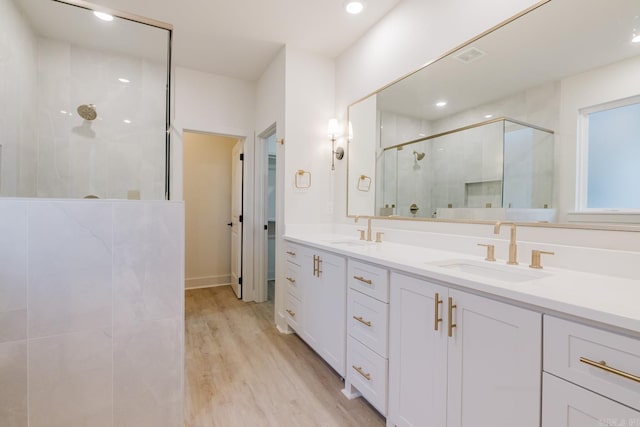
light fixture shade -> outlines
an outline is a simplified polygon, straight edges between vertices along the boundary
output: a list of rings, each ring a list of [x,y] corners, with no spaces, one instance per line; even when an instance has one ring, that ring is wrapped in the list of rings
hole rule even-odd
[[[329,120],[328,125],[328,135],[330,138],[334,138],[338,135],[340,130],[339,127],[337,119],[333,118]]]

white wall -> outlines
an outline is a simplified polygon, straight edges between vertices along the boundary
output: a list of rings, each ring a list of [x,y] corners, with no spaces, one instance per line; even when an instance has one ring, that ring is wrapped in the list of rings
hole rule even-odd
[[[34,112],[37,106],[37,38],[26,20],[16,8],[12,0],[0,0],[0,69],[2,69],[2,82],[0,86],[0,139],[0,196],[19,196],[30,197],[36,195],[36,118]]]
[[[248,219],[254,216],[254,203],[255,193],[254,189],[255,149],[254,141],[256,92],[256,83],[197,71],[185,68],[177,67],[174,72],[175,92],[175,110],[172,128],[171,177],[171,200],[183,200],[183,132],[187,130],[236,137],[244,140],[245,159],[244,192],[244,214]],[[244,221],[243,281],[244,299],[253,300],[253,263],[254,257],[253,248],[254,222]]]
[[[324,223],[331,222],[333,217],[334,189],[334,176],[331,170],[331,142],[328,136],[327,126],[329,119],[335,116],[334,79],[334,62],[330,59],[287,46],[286,53],[285,123],[286,147],[284,194],[285,192],[285,223]],[[294,188],[294,174],[301,169],[311,172],[312,184],[310,188],[302,190]],[[335,161],[340,165],[345,166],[347,161]],[[345,187],[341,182],[340,187]]]
[[[0,424],[4,426],[56,426],[69,425],[116,426],[133,425],[140,426],[181,425],[183,416],[184,278],[184,220],[182,203],[133,201],[13,199],[0,199],[0,375]]]
[[[232,149],[238,139],[207,134],[184,132],[184,188],[186,240],[185,245],[185,287],[188,288],[227,284],[231,283],[231,229],[227,225],[231,217],[231,195],[232,181],[231,177]]]

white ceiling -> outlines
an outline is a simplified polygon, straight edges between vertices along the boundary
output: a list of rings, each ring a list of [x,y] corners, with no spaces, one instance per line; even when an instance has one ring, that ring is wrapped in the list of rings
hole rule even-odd
[[[401,0],[366,0],[366,10],[358,16],[348,15],[343,9],[343,0],[90,0],[92,3],[170,23],[174,28],[174,65],[247,80],[257,80],[280,49],[286,44],[330,57],[336,57],[359,38]]]

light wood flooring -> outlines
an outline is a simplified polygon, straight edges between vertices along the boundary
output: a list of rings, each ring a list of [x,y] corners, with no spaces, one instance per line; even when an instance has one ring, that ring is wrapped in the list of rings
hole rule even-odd
[[[186,292],[185,415],[185,427],[230,426],[361,426],[372,427],[385,425],[385,419],[361,398],[350,401],[340,392],[344,385],[339,376],[296,335],[280,334],[274,326],[273,306],[271,302],[259,304],[239,302],[230,287],[191,290]]]

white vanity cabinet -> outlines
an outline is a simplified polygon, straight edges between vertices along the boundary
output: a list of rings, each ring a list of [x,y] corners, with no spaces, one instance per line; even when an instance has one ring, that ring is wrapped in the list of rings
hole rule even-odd
[[[541,331],[542,327],[541,314],[524,309],[401,274],[391,272],[389,352],[389,404],[388,425],[448,427],[469,426],[540,426]]]
[[[285,278],[288,289],[285,312],[289,326],[343,377],[345,376],[346,344],[346,257],[309,247],[288,243],[286,247],[287,262]]]
[[[344,394],[351,398],[361,395],[375,407],[383,416],[387,413],[388,360],[389,271],[385,268],[361,262],[353,259],[349,259],[347,279],[348,286],[347,301],[347,373],[345,379],[345,385]]]
[[[640,340],[570,321],[549,316],[544,316],[543,401],[542,422],[543,427],[596,426],[640,426]]]

